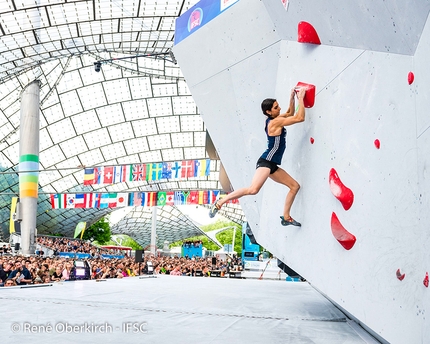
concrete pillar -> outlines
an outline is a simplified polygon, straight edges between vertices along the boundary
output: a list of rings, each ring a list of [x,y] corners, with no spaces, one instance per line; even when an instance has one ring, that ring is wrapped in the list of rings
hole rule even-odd
[[[156,241],[156,232],[157,214],[157,207],[155,206],[153,206],[152,211],[152,218],[151,237],[151,246],[150,244],[151,252],[152,254],[156,255],[156,248],[157,250]]]
[[[35,80],[26,86],[21,95],[20,123],[19,164],[19,193],[22,218],[21,227],[21,246],[23,254],[35,254],[36,219],[37,213],[38,189],[39,153],[39,118],[40,88],[41,84],[39,80]]]

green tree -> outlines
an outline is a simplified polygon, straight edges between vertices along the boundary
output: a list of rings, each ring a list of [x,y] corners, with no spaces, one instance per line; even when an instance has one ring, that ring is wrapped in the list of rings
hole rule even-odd
[[[97,241],[100,245],[103,245],[111,239],[111,232],[109,222],[105,217],[103,217],[100,219],[85,230],[83,237],[84,241],[85,240]]]
[[[116,235],[112,236],[110,241],[104,243],[103,245],[107,245],[118,246],[118,242],[112,239],[117,238],[121,238],[121,246],[127,247],[131,247],[134,250],[141,250],[144,248],[132,238],[130,236],[123,234],[119,234],[121,235]],[[94,243],[97,245],[101,245],[100,243],[96,242]]]

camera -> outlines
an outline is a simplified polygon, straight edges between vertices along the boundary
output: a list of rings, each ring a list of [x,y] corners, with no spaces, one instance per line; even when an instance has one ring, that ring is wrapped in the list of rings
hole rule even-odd
[[[101,68],[101,62],[97,61],[98,62],[94,62],[94,67],[96,72],[100,72]]]

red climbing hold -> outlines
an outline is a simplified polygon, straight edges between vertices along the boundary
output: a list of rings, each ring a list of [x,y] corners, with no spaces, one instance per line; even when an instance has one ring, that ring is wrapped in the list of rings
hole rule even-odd
[[[408,75],[408,84],[411,85],[414,81],[414,74],[413,72],[409,72]]]
[[[377,149],[380,149],[380,143],[379,139],[375,139],[374,144]]]
[[[331,168],[329,175],[329,183],[330,189],[333,194],[341,203],[345,210],[349,210],[353,203],[354,199],[354,195],[351,189],[350,189],[343,184],[334,168]]]
[[[333,235],[336,239],[346,250],[350,250],[354,245],[356,241],[356,237],[352,234],[346,230],[340,222],[336,214],[333,211],[331,219],[331,227]]]
[[[310,139],[310,143],[313,144],[314,143],[314,139],[312,136]]]
[[[298,92],[300,88],[305,88],[306,92],[303,101],[304,101],[304,105],[306,108],[310,108],[314,106],[315,100],[315,93],[316,89],[314,85],[301,82],[298,82],[295,88],[295,91]]]
[[[397,278],[401,281],[404,279],[405,275],[406,274],[401,274],[400,269],[397,269],[396,274]]]
[[[311,24],[307,22],[301,21],[298,25],[298,42],[303,43],[307,43],[320,45],[322,43],[321,42],[315,29]]]
[[[424,286],[428,288],[429,284],[429,278],[428,273],[427,271],[425,277],[423,281]]]

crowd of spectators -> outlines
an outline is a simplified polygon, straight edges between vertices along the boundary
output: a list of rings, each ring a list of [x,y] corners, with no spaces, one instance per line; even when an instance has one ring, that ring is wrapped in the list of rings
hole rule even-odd
[[[109,254],[111,251],[101,248],[97,247],[93,245],[88,242],[77,239],[73,239],[60,237],[55,237],[41,236],[37,238],[37,244],[41,245],[51,249],[54,251],[54,255],[58,255],[59,252],[76,253],[85,253],[90,254],[93,258],[101,254]],[[43,255],[41,252],[43,252],[42,250],[38,251]]]
[[[38,243],[45,246],[57,248],[56,252],[63,249],[68,249],[63,252],[79,252],[92,253],[91,258],[85,259],[90,269],[90,279],[98,279],[121,278],[136,276],[144,274],[163,274],[175,276],[201,276],[210,277],[212,271],[218,271],[223,275],[233,270],[240,271],[242,267],[240,258],[229,258],[225,260],[214,257],[174,257],[147,255],[142,263],[136,263],[134,257],[129,257],[109,259],[101,258],[94,246],[79,240],[59,238],[38,238]],[[0,286],[10,286],[49,283],[65,281],[74,279],[75,259],[56,255],[49,257],[38,255],[27,257],[11,254],[7,247],[0,250]]]
[[[202,245],[202,241],[200,240],[196,240],[198,241],[184,241],[182,245],[182,246],[187,247],[198,247]]]

